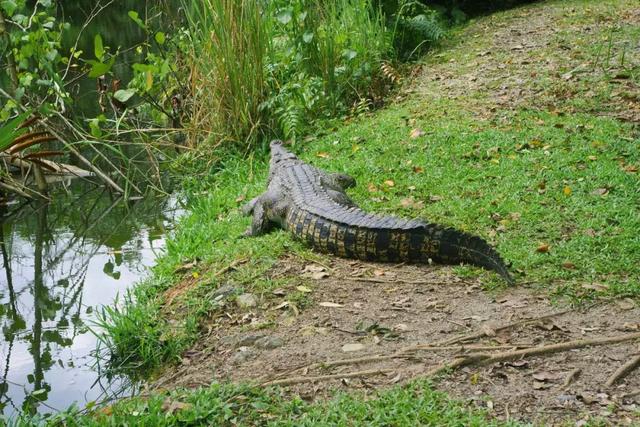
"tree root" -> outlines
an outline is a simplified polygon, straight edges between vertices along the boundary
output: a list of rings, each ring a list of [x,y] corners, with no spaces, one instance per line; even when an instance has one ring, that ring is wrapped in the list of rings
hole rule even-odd
[[[309,377],[294,377],[277,380],[269,381],[262,383],[261,386],[272,386],[277,385],[282,386],[293,385],[302,383],[315,382],[334,379],[361,377],[384,374],[393,372],[393,369],[379,369],[375,370],[368,370],[343,373]]]
[[[526,357],[545,355],[592,346],[605,345],[640,339],[640,333],[635,333],[611,337],[579,340],[513,351],[498,353],[493,355],[484,353],[472,354],[467,357],[454,359],[452,362],[446,362],[433,368],[425,374],[427,376],[433,376],[443,371],[469,365],[480,366],[484,366],[500,362],[504,362],[522,359]]]
[[[617,369],[608,379],[605,384],[606,387],[611,387],[615,383],[626,376],[635,369],[640,366],[640,355],[637,355],[631,359]]]
[[[565,310],[558,312],[549,314],[534,318],[523,319],[512,323],[495,328],[493,331],[498,332],[510,329],[515,327],[550,318],[561,316],[574,310]],[[440,341],[431,345],[435,346],[445,346],[478,339],[489,336],[488,331],[485,330],[469,334]]]

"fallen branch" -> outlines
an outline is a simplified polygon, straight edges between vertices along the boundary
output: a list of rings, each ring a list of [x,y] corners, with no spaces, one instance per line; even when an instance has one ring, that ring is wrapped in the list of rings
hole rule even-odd
[[[265,382],[260,385],[263,386],[272,386],[276,385],[283,386],[303,383],[324,381],[327,380],[347,378],[361,377],[385,374],[393,372],[393,369],[379,369],[377,370],[368,370],[345,373],[310,377],[295,377]]]
[[[585,347],[611,344],[640,339],[640,333],[635,333],[611,337],[591,339],[585,339],[531,348],[494,354],[479,353],[469,355],[468,357],[455,359],[453,362],[446,362],[437,366],[426,373],[426,376],[431,376],[448,369],[454,369],[461,366],[475,365],[476,366],[484,366],[496,363],[517,360],[527,357],[552,354]]]
[[[507,330],[519,326],[546,319],[560,316],[570,312],[573,310],[565,310],[563,311],[549,314],[534,318],[523,319],[506,325],[495,328],[493,331],[497,332]],[[488,336],[487,331],[481,331],[437,342],[432,344],[434,346],[444,346],[459,343],[461,342],[479,339]]]
[[[617,369],[608,379],[605,384],[606,387],[611,387],[615,383],[626,376],[635,369],[640,366],[640,355],[637,355],[631,359]]]

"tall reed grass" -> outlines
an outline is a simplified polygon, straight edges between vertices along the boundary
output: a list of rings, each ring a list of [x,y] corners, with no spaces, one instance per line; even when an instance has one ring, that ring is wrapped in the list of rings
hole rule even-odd
[[[246,0],[204,0],[197,2],[184,1],[183,5],[187,12],[188,22],[193,42],[193,49],[191,53],[192,65],[190,80],[193,98],[192,134],[203,135],[214,144],[223,144],[229,142],[247,143],[255,138],[263,124],[263,115],[259,109],[267,94],[264,76],[264,64],[269,44],[269,36],[261,2]]]
[[[204,0],[196,3],[183,2],[193,43],[191,52],[192,64],[190,79],[193,97],[193,114],[191,124],[191,142],[196,143],[206,139],[212,146],[236,144],[246,147],[254,144],[264,135],[295,139],[317,120],[346,113],[357,102],[370,96],[373,80],[380,75],[380,63],[391,48],[381,13],[369,0],[349,0],[321,1],[299,0],[259,2],[248,0]]]

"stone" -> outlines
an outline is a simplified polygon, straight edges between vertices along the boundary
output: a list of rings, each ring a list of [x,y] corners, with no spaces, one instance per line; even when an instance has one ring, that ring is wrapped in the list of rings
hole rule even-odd
[[[221,286],[217,289],[215,291],[212,296],[215,302],[226,298],[233,294],[237,293],[237,288],[230,284],[226,284],[222,286]]]
[[[257,342],[265,338],[269,338],[262,334],[249,334],[251,335],[246,335],[242,337],[238,337],[238,342],[237,340],[236,345],[240,347],[247,346],[252,346],[256,345],[257,347]]]
[[[244,293],[242,294],[237,296],[236,301],[237,306],[244,309],[249,308],[253,308],[257,306],[257,300],[255,296],[253,294],[249,293]]]
[[[255,341],[254,345],[257,348],[269,350],[281,347],[284,345],[284,340],[279,337],[265,336]]]
[[[243,363],[256,357],[256,351],[248,347],[239,347],[237,351],[233,355],[231,358],[231,364],[238,365]]]

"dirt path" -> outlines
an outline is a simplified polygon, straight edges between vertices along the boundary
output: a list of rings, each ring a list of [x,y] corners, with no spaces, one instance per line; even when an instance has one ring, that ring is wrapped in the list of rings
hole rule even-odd
[[[322,398],[339,389],[369,393],[430,374],[433,368],[475,353],[497,353],[577,340],[611,337],[640,332],[640,309],[633,300],[600,301],[591,307],[572,310],[568,301],[550,301],[547,295],[525,285],[493,293],[484,291],[480,282],[456,277],[448,267],[391,266],[332,259],[321,265],[294,258],[281,259],[268,275],[273,279],[297,277],[284,288],[259,296],[241,309],[231,296],[221,293],[222,309],[204,325],[206,333],[195,347],[185,353],[180,365],[150,386],[154,389],[203,386],[219,380],[265,382],[299,379],[287,389],[309,399]],[[531,7],[480,20],[459,37],[461,44],[433,56],[412,92],[426,99],[442,96],[465,103],[480,118],[488,118],[504,110],[533,106],[567,112],[580,111],[604,113],[630,122],[640,122],[640,98],[637,85],[613,61],[604,68],[592,58],[593,50],[587,51],[607,26],[640,25],[640,7],[601,12],[598,7],[575,9],[556,2],[544,7]],[[433,376],[435,386],[455,397],[484,408],[499,418],[554,423],[569,419],[578,426],[586,416],[602,417],[606,424],[631,424],[640,420],[640,368],[610,386],[605,384],[622,365],[640,354],[639,339],[614,344],[589,347],[540,356],[519,358],[483,366],[470,365]],[[613,42],[612,57],[627,48],[627,62],[640,59],[640,46],[626,46]],[[569,310],[564,314],[499,330],[500,326]],[[477,332],[485,335],[467,342],[443,345],[446,341]],[[371,358],[360,363],[333,362],[354,358]],[[294,303],[290,296],[295,293],[300,297]],[[307,381],[311,377],[324,377],[315,381]]]
[[[211,332],[185,354],[181,366],[157,381],[152,388],[193,387],[207,385],[216,380],[267,382],[277,380],[332,375],[336,377],[290,385],[291,391],[309,399],[326,397],[335,389],[354,390],[370,393],[380,387],[389,387],[427,374],[438,365],[472,353],[493,353],[582,339],[610,337],[640,332],[640,310],[632,300],[619,300],[500,330],[500,326],[520,321],[563,312],[571,308],[563,303],[553,305],[546,297],[523,286],[494,294],[482,291],[480,282],[460,280],[446,267],[388,266],[335,259],[327,267],[288,257],[280,261],[270,273],[272,279],[293,275],[306,278],[301,283],[260,297],[257,306],[241,309],[232,301],[205,327]],[[437,378],[437,387],[471,403],[488,409],[498,417],[541,421],[589,415],[601,416],[611,421],[622,422],[637,416],[640,382],[637,371],[609,388],[604,384],[620,366],[640,352],[639,340],[574,350],[544,356],[522,358],[482,367],[468,366]],[[311,296],[304,310],[293,307],[285,296],[300,289]],[[487,336],[466,342],[442,345],[445,341],[479,331]],[[378,360],[327,366],[327,362],[382,355]],[[384,358],[404,349],[421,345],[428,348],[414,350],[393,358]],[[368,375],[351,377],[353,372],[369,371]],[[444,349],[430,348],[437,343]]]

